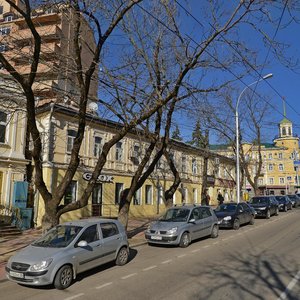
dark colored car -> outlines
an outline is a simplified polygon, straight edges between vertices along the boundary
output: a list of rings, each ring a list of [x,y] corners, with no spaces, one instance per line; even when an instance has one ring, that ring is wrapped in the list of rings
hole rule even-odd
[[[251,199],[249,203],[255,210],[257,214],[256,216],[260,217],[264,217],[268,219],[273,215],[278,215],[279,211],[279,204],[275,198],[274,196],[256,196]]]
[[[249,223],[252,225],[254,224],[255,214],[255,213],[248,204],[244,202],[238,203],[231,202],[229,203],[224,203],[220,205],[214,210],[218,220],[219,227],[230,228],[232,228],[236,230],[239,229],[240,225],[244,224]]]
[[[275,196],[275,199],[278,201],[279,205],[279,209],[280,211],[284,211],[286,212],[287,210],[291,210],[292,208],[292,203],[288,196],[284,195],[280,195],[282,196]]]
[[[296,207],[300,206],[300,197],[296,194],[290,194],[292,195],[287,195],[291,202],[292,202],[292,206],[295,207]]]

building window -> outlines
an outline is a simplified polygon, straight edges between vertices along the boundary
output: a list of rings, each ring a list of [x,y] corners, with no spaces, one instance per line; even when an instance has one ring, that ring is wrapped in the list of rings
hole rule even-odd
[[[193,190],[193,202],[196,203],[198,202],[198,197],[197,190],[195,187]]]
[[[182,202],[184,203],[188,203],[188,190],[185,186],[182,191]]]
[[[187,159],[184,155],[182,158],[182,172],[185,172],[183,173],[187,172]]]
[[[0,47],[0,52],[3,53],[1,52],[6,52],[8,50],[8,46],[6,44],[2,44],[1,42]]]
[[[139,189],[134,193],[133,200],[133,204],[136,205],[140,205],[142,204],[141,201],[142,203],[141,198],[141,189]]]
[[[282,135],[285,136],[286,136],[286,128],[284,126],[282,129]]]
[[[280,164],[278,165],[279,171],[283,171],[284,169],[284,168],[283,164]]]
[[[194,175],[198,174],[197,160],[194,158],[192,160],[192,174]]]
[[[121,195],[123,191],[123,183],[116,183],[115,188],[115,204],[120,204],[121,199]]]
[[[290,126],[289,128],[288,126],[288,135],[291,136],[292,135],[291,130]]]
[[[1,27],[0,30],[0,34],[1,36],[8,35],[10,33],[11,29],[10,27]]]
[[[272,159],[272,153],[269,153],[269,159]]]
[[[3,6],[0,6],[0,14],[3,14]]]
[[[99,205],[103,204],[102,203],[102,184],[95,184],[92,194],[92,204]]]
[[[5,22],[8,22],[13,20],[13,15],[6,15],[4,19]]]
[[[94,155],[95,157],[99,157],[102,151],[102,138],[98,136],[95,136],[94,139]]]
[[[280,177],[279,180],[279,184],[285,184],[285,178],[284,177]]]
[[[76,202],[77,200],[77,181],[74,181],[72,180],[66,190],[64,197],[64,204],[66,205],[70,203]]]
[[[69,129],[68,131],[67,129],[67,152],[69,153],[71,152],[73,148],[74,142],[77,132],[74,130]]]
[[[116,145],[116,155],[115,157],[116,161],[122,161],[123,155],[123,146],[122,142],[117,142]]]
[[[153,194],[152,196],[153,190],[152,185],[146,185],[145,188],[145,193],[146,197],[145,202],[146,205],[151,205],[153,200]]]
[[[263,179],[258,179],[258,185],[261,186],[263,185]]]
[[[131,157],[131,161],[132,161],[134,165],[138,165],[139,163],[139,158],[141,155],[140,146],[138,145],[134,145]]]
[[[163,204],[163,188],[162,186],[158,186],[157,193],[157,198],[158,196],[157,200],[158,204],[161,204],[159,205]]]
[[[273,171],[273,164],[269,164],[268,166],[268,170],[271,171]]]
[[[7,114],[1,111],[0,112],[0,143],[5,143],[5,139],[7,123]]]
[[[283,153],[279,153],[278,156],[279,159],[283,159]]]
[[[269,184],[272,185],[274,184],[274,178],[269,178]]]
[[[291,181],[292,179],[292,177],[291,176],[287,176],[287,181]]]

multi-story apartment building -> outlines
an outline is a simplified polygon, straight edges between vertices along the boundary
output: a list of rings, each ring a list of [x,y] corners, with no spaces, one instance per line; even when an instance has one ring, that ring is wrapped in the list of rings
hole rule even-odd
[[[48,102],[59,102],[71,105],[76,106],[76,100],[79,94],[75,73],[76,68],[74,57],[75,52],[73,43],[74,31],[74,11],[69,7],[51,4],[52,6],[42,6],[32,11],[32,19],[37,31],[41,37],[41,51],[36,78],[33,88],[38,106]],[[2,52],[16,70],[24,75],[30,73],[30,64],[32,60],[34,47],[33,36],[23,17],[5,1],[0,0],[0,52]],[[90,64],[93,58],[93,51],[95,47],[93,32],[83,17],[82,20],[80,30],[81,43],[81,54],[83,71]],[[89,95],[91,101],[96,100],[97,96],[97,72],[95,72],[95,77],[92,81]],[[20,0],[16,0],[16,4],[23,9],[25,4]],[[3,69],[1,73],[6,73]]]
[[[299,137],[293,133],[293,129],[292,122],[285,117],[278,125],[279,132],[273,141],[273,143],[266,143],[261,145],[261,150],[263,165],[261,175],[258,180],[258,183],[261,194],[288,194],[295,193],[298,189],[300,185],[299,180],[298,168],[299,162]],[[256,144],[244,143],[243,148],[245,155],[245,159],[250,163],[249,165],[250,173],[256,174],[257,170],[258,154],[258,148]],[[214,149],[217,153],[233,158],[234,155],[231,147],[221,147],[215,146]],[[253,195],[254,192],[253,188],[246,179],[243,185],[243,191],[247,199],[247,194]]]

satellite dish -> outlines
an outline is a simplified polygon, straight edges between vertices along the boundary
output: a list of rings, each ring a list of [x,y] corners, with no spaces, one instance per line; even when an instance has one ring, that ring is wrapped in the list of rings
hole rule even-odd
[[[93,102],[90,102],[92,103],[88,103],[90,104],[88,105],[90,110],[93,112],[96,112],[98,110],[98,106],[97,103]]]

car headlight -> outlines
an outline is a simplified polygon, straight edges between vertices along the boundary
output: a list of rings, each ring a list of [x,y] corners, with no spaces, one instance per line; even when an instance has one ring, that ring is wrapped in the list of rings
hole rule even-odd
[[[44,270],[49,267],[49,266],[53,260],[54,259],[51,258],[44,260],[38,263],[34,264],[30,266],[29,271],[40,271]]]
[[[145,232],[147,233],[151,233],[150,232],[152,225],[153,224],[149,224]]]
[[[168,233],[166,234],[171,235],[178,233],[177,232],[178,227],[174,227],[170,229],[166,232]]]
[[[266,210],[267,207],[261,207],[258,209],[262,210]]]
[[[223,220],[228,221],[232,219],[231,216],[226,216],[226,218],[225,216]]]

